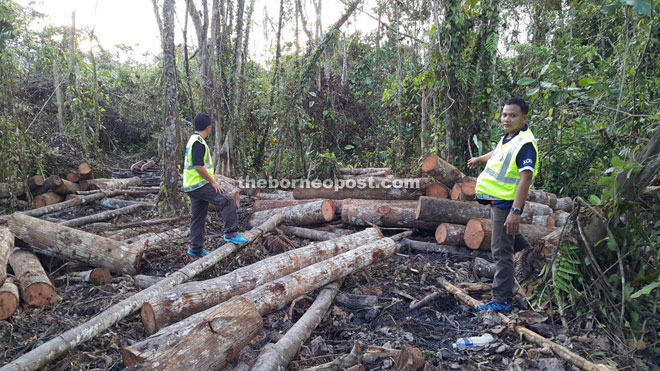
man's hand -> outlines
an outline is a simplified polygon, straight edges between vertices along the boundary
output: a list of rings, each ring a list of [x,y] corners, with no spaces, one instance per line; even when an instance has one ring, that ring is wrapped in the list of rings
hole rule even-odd
[[[215,189],[216,193],[224,193],[226,192],[224,188],[221,186],[215,181],[214,180],[211,184],[214,189]]]
[[[472,169],[473,168],[477,167],[482,161],[482,158],[480,157],[473,157],[469,159],[467,163],[468,168]]]
[[[504,224],[504,225],[506,229],[506,233],[513,236],[517,233],[521,220],[521,216],[510,211]]]

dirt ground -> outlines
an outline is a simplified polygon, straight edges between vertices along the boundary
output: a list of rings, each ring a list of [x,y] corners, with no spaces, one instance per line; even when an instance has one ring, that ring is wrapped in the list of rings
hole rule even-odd
[[[377,295],[377,306],[353,308],[333,303],[328,314],[306,342],[289,368],[297,370],[328,362],[351,351],[356,343],[400,349],[404,344],[420,348],[427,361],[441,369],[460,369],[475,370],[572,369],[548,351],[524,341],[505,329],[495,315],[477,313],[445,292],[429,304],[413,311],[408,308],[412,300],[418,300],[440,288],[436,280],[441,277],[455,284],[481,282],[472,271],[472,257],[449,256],[442,254],[418,254],[403,250],[389,260],[372,266],[345,279],[339,294]],[[51,258],[41,259],[61,299],[57,305],[45,308],[27,308],[23,305],[10,320],[0,321],[0,364],[5,364],[63,332],[84,322],[105,309],[139,291],[130,276],[113,275],[112,283],[102,286],[68,281],[65,276],[70,264]],[[47,370],[119,370],[124,368],[120,352],[121,348],[147,338],[137,312],[124,319],[92,340],[79,346],[48,366]],[[550,319],[542,315],[531,316],[517,308],[513,315],[518,315],[526,326],[596,361],[608,358],[620,363],[626,360],[614,358],[618,352],[609,340],[597,335],[573,336],[549,324]],[[310,242],[273,232],[251,244],[194,279],[201,280],[218,276],[289,249],[303,246]],[[298,319],[313,301],[316,293],[311,293],[296,302],[294,306],[266,316],[262,333],[247,346],[232,367],[243,369],[253,361],[262,347],[269,342],[276,342]],[[149,251],[142,262],[141,274],[162,276],[175,271],[192,261],[186,254],[187,238],[173,240]],[[484,334],[489,331],[495,334],[495,341],[484,349],[477,351],[461,351],[451,348],[457,338]],[[213,250],[222,244],[222,225],[216,213],[210,212],[207,224],[206,249]],[[369,370],[393,370],[395,357],[364,365]],[[88,205],[57,216],[66,219],[93,212]],[[112,221],[118,223],[148,219],[156,216],[146,212]],[[488,299],[488,285],[481,285],[483,289],[470,294],[477,299]],[[176,224],[151,227],[153,231],[185,226],[188,221],[184,220]],[[242,231],[247,229],[245,212],[240,211]],[[415,238],[428,240],[430,236],[416,233]]]

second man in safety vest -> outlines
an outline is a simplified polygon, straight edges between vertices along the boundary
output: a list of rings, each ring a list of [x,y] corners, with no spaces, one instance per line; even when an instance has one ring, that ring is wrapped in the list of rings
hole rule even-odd
[[[200,113],[195,117],[193,125],[195,131],[188,141],[186,146],[184,162],[183,183],[184,192],[190,197],[191,205],[190,240],[190,244],[187,254],[193,257],[206,256],[208,252],[203,247],[206,217],[209,203],[213,204],[219,209],[224,222],[224,240],[237,244],[243,244],[247,242],[245,238],[237,233],[238,225],[237,209],[233,199],[228,196],[225,191],[217,182],[214,177],[214,166],[209,148],[205,140],[210,135],[212,127],[210,116]]]
[[[505,133],[494,150],[480,157],[472,158],[468,161],[468,167],[473,168],[487,161],[485,170],[477,177],[476,196],[479,201],[491,204],[491,223],[492,227],[491,250],[496,261],[494,278],[492,286],[492,301],[483,305],[477,306],[476,310],[493,310],[499,312],[510,312],[512,308],[510,301],[513,294],[514,280],[514,265],[513,261],[514,247],[518,250],[531,247],[524,237],[517,231],[521,221],[521,216],[530,187],[538,171],[537,141],[526,124],[529,107],[522,98],[511,98],[506,102],[501,114],[501,124]]]

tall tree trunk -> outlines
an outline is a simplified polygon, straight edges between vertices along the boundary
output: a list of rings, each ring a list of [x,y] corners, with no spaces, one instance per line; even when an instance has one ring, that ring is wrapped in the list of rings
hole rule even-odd
[[[219,162],[222,145],[222,134],[223,130],[222,126],[223,120],[223,104],[225,97],[225,87],[224,60],[226,53],[225,43],[227,39],[225,34],[227,26],[225,23],[227,19],[226,14],[226,1],[213,0],[214,6],[212,23],[216,26],[214,30],[212,28],[213,36],[213,40],[212,44],[215,48],[215,79],[214,92],[215,114],[216,124],[214,128],[214,141],[213,152],[216,163],[216,173],[220,174],[220,166]]]
[[[195,115],[194,100],[190,74],[189,57],[187,38],[188,20],[189,17],[188,12],[188,2],[186,2],[185,20],[184,22],[183,35],[184,57],[184,67],[186,78],[186,83],[188,91],[190,115]]]
[[[92,65],[93,78],[92,89],[95,113],[95,131],[93,135],[93,143],[96,149],[98,147],[100,138],[101,126],[101,116],[97,90],[98,86],[97,69],[95,57],[93,51],[92,45],[95,39],[95,34],[93,29],[90,36],[90,47],[89,52]]]
[[[57,111],[58,127],[61,134],[65,132],[64,119],[64,98],[61,87],[61,83],[62,81],[59,72],[58,64],[56,56],[53,56],[53,76],[54,84],[56,95]]]
[[[180,162],[176,155],[178,151],[179,137],[179,132],[177,129],[178,116],[177,103],[177,74],[175,62],[174,27],[174,0],[165,0],[163,4],[163,32],[162,36],[163,56],[163,76],[164,100],[163,106],[164,128],[164,147],[162,155],[163,173],[163,181],[165,188],[164,194],[165,204],[165,212],[173,214],[180,211],[183,206],[178,187],[179,178],[178,163]]]
[[[427,145],[427,123],[428,119],[427,98],[426,89],[422,89],[421,102],[421,124],[420,122],[421,130],[421,152],[422,158],[426,158],[428,154]]]
[[[243,53],[240,47],[242,46],[244,19],[243,19],[245,4],[245,0],[238,0],[237,3],[236,26],[236,36],[234,44],[234,70],[232,78],[233,82],[232,87],[232,121],[234,126],[239,124],[239,120],[238,114],[239,110],[239,86],[241,82],[242,59]]]

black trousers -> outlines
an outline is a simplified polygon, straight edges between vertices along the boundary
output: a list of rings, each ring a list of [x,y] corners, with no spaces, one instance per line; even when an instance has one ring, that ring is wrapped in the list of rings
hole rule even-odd
[[[492,295],[494,300],[500,302],[509,301],[513,295],[514,283],[514,263],[513,259],[514,251],[518,251],[532,247],[526,239],[517,231],[515,236],[507,234],[504,224],[510,211],[491,206],[491,223],[492,227],[491,246],[491,250],[495,259],[495,273],[492,288]]]
[[[221,193],[217,193],[211,184],[207,184],[200,188],[186,193],[190,197],[191,205],[190,238],[190,249],[194,252],[201,252],[204,240],[205,230],[205,224],[209,203],[213,204],[219,209],[224,222],[224,228],[223,232],[230,235],[238,230],[238,220],[237,211],[234,200],[226,194]]]

